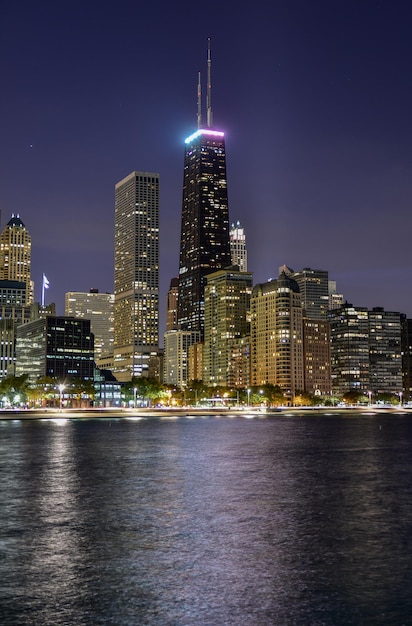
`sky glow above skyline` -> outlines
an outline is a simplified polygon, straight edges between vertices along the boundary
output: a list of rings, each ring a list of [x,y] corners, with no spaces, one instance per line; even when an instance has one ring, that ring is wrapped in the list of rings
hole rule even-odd
[[[134,170],[160,172],[160,313],[163,326],[169,280],[178,274],[184,150],[184,138],[196,132],[198,71],[206,78],[207,37],[211,37],[214,127],[225,131],[230,223],[240,221],[247,237],[248,268],[257,284],[277,275],[278,267],[325,269],[347,300],[357,306],[378,306],[412,315],[410,234],[412,226],[412,85],[410,80],[412,8],[407,1],[387,1],[331,3],[326,0],[279,2],[238,3],[235,12],[230,4],[211,0],[206,11],[190,2],[160,3],[150,6],[121,1],[108,5],[74,2],[68,5],[47,0],[39,5],[25,0],[3,6],[0,15],[0,63],[3,97],[0,103],[0,201],[2,229],[13,213],[19,213],[32,238],[32,277],[35,282],[35,300],[40,301],[43,271],[51,281],[46,300],[56,302],[58,312],[63,314],[66,291],[113,291],[114,253],[114,185]]]

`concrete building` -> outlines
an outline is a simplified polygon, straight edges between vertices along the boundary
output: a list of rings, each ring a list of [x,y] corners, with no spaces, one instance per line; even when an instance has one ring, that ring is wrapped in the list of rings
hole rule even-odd
[[[115,185],[115,265],[114,296],[114,374],[119,381],[129,381],[132,377],[148,376],[149,360],[158,354],[159,342],[159,175],[155,173],[134,171]]]
[[[204,371],[203,380],[206,385],[213,386],[225,386],[230,385],[241,386],[241,380],[237,377],[233,380],[235,372],[231,364],[231,359],[236,349],[240,349],[237,341],[250,335],[250,300],[252,289],[252,273],[238,271],[238,267],[230,267],[207,275],[206,279],[205,294],[204,354]]]
[[[329,310],[334,309],[341,307],[344,303],[344,295],[337,292],[336,281],[328,280],[329,306]]]
[[[304,366],[304,391],[309,394],[320,396],[327,396],[331,394],[330,342],[330,331],[328,319],[311,319],[304,317],[302,321],[303,323],[303,344]]]
[[[89,319],[91,324],[90,328],[94,336],[94,350],[96,364],[103,357],[107,355],[113,354],[114,328],[114,295],[109,293],[100,293],[98,289],[91,289],[90,292],[67,292],[65,295],[65,315],[69,317],[74,317],[84,319]]]
[[[251,384],[257,386],[267,384],[280,385],[288,402],[292,403],[297,392],[304,389],[303,333],[302,328],[302,308],[299,287],[296,281],[282,271],[278,279],[272,280],[266,283],[255,285],[252,292],[251,303]]]
[[[203,358],[204,346],[203,342],[198,342],[200,343],[195,343],[189,346],[189,380],[203,380]]]

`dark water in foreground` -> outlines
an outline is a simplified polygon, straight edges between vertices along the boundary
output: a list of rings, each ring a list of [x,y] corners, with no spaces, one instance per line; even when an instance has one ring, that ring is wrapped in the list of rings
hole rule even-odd
[[[412,415],[311,416],[276,416],[251,419],[223,417],[129,420],[0,421],[0,622],[2,626],[115,625],[341,625],[412,624]]]

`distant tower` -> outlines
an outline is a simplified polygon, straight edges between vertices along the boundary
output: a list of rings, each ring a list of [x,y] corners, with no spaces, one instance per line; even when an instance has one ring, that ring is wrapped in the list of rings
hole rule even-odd
[[[178,289],[179,281],[178,277],[176,277],[171,279],[170,285],[169,289],[167,293],[167,300],[166,323],[166,331],[177,330],[177,319],[178,297]]]
[[[305,268],[300,271],[292,273],[291,277],[298,283],[300,291],[303,310],[306,318],[322,320],[327,318],[329,306],[328,271],[308,268]]]
[[[204,291],[206,274],[231,265],[230,253],[228,204],[224,132],[212,129],[211,88],[211,65],[210,40],[208,40],[207,75],[207,96],[206,100],[207,118],[207,127],[201,129],[200,80],[198,86],[198,130],[185,140],[184,172],[179,273],[178,325],[181,330],[199,331],[203,338],[204,326]]]
[[[26,227],[18,215],[12,215],[12,217],[3,230],[0,236],[0,280],[5,280],[22,282],[26,284],[26,304],[29,305],[33,302],[33,284],[31,281],[31,238]]]
[[[230,240],[231,262],[232,266],[238,266],[240,271],[247,272],[247,260],[246,239],[244,229],[238,220],[236,224],[232,224],[230,231]]]
[[[135,171],[115,185],[115,269],[114,292],[114,372],[119,381],[127,381],[136,376],[148,376],[150,358],[158,355],[159,327],[159,174]]]

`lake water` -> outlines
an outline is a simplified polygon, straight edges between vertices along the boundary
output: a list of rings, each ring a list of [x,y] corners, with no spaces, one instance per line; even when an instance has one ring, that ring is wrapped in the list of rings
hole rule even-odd
[[[182,417],[178,418],[0,421],[0,622],[2,626],[117,625],[259,625],[412,625],[412,414],[343,415],[295,414],[258,417]]]

